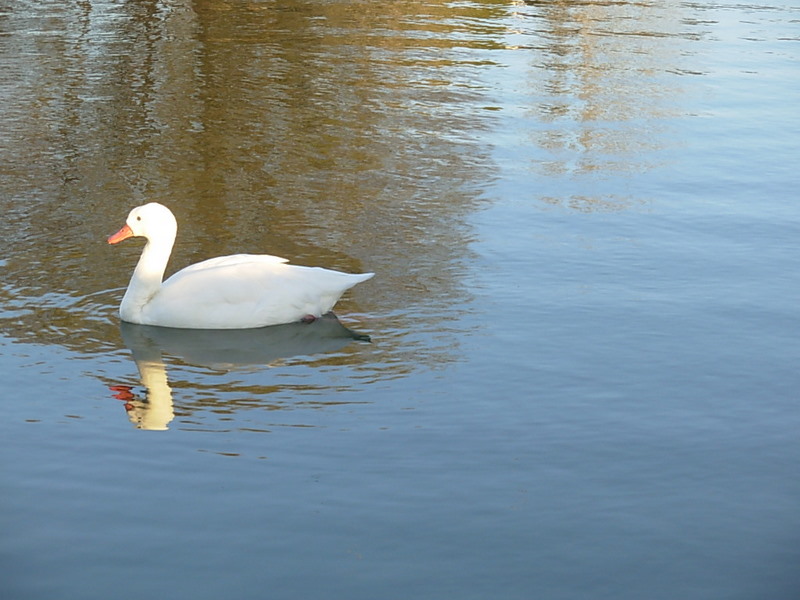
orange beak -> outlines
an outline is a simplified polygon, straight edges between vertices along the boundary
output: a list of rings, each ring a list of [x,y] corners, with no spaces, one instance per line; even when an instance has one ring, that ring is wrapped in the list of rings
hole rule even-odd
[[[117,232],[111,236],[107,240],[109,244],[115,244],[120,242],[134,235],[130,227],[126,224]]]

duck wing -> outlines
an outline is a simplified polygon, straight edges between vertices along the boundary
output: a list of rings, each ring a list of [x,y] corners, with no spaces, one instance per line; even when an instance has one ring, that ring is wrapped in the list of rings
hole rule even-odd
[[[289,265],[285,259],[268,255],[235,255],[210,259],[188,267],[176,273],[164,282],[158,292],[143,309],[146,323],[170,327],[214,329],[231,329],[252,328],[297,321],[308,315],[319,316],[330,311],[344,292],[355,284],[370,278],[372,274],[348,274],[321,268]]]

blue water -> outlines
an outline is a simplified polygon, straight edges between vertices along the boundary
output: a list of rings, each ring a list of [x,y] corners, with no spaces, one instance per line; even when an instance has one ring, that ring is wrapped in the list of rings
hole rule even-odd
[[[800,410],[798,143],[800,136],[800,8],[776,0],[756,4],[581,2],[398,3],[388,7],[278,3],[96,3],[75,22],[65,2],[46,15],[28,2],[1,14],[0,56],[13,67],[2,78],[2,283],[0,589],[6,598],[303,598],[792,599],[800,596]],[[336,311],[344,325],[372,337],[369,343],[298,326],[265,334],[265,342],[220,338],[210,341],[120,328],[115,310],[141,246],[106,247],[103,237],[117,229],[130,207],[149,197],[172,204],[181,222],[177,262],[258,248],[303,262],[378,273],[346,298]],[[112,103],[92,110],[104,93]]]

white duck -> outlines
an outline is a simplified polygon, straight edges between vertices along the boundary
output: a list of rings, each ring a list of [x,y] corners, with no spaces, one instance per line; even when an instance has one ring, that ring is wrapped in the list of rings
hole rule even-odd
[[[187,267],[161,282],[176,237],[177,223],[173,213],[160,203],[150,203],[131,210],[124,226],[107,240],[111,245],[133,236],[144,236],[147,241],[120,306],[120,319],[131,323],[169,327],[199,329],[241,329],[312,320],[330,311],[344,292],[355,285],[373,277],[374,273],[350,274],[320,268],[289,265],[286,259],[273,256],[240,254],[210,259]]]

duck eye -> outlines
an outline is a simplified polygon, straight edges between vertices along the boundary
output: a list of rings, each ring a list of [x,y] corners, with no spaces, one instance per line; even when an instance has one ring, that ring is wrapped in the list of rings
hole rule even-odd
[[[141,216],[138,216],[136,217],[137,221],[141,221]]]

